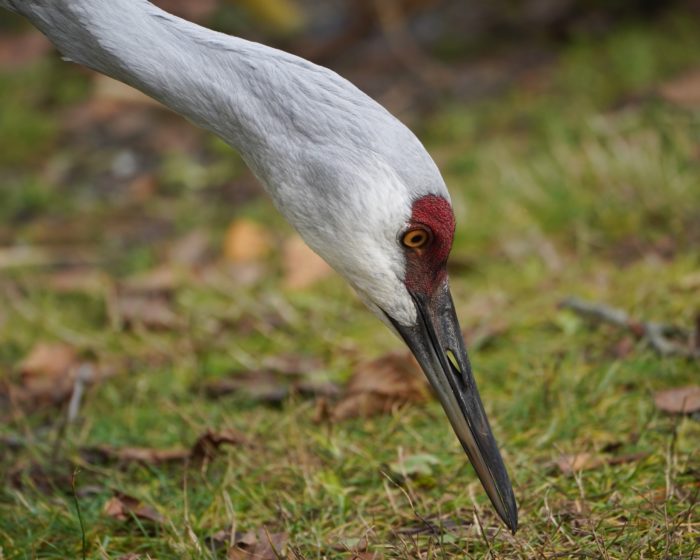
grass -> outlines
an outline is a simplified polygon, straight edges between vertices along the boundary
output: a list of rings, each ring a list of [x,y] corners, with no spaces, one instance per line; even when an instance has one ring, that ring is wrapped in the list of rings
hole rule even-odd
[[[38,340],[62,340],[117,366],[121,374],[88,389],[77,423],[64,427],[65,409],[49,408],[20,412],[0,403],[0,435],[22,443],[0,454],[0,559],[81,558],[81,526],[74,500],[79,500],[88,558],[217,558],[206,538],[226,527],[288,532],[295,557],[315,559],[353,558],[345,548],[364,538],[384,558],[700,558],[697,498],[700,436],[696,419],[665,416],[653,407],[653,391],[698,382],[698,362],[659,357],[640,342],[624,353],[618,347],[624,335],[607,326],[593,326],[557,308],[557,301],[571,293],[630,310],[636,316],[690,326],[699,310],[698,292],[683,288],[683,280],[700,267],[700,113],[672,105],[655,95],[659,82],[700,63],[700,26],[681,14],[650,25],[630,25],[602,39],[583,37],[562,51],[556,63],[499,97],[470,106],[446,105],[419,130],[450,184],[458,220],[452,287],[463,326],[499,325],[499,335],[471,353],[484,401],[513,479],[521,510],[519,532],[513,537],[501,528],[437,403],[405,407],[389,415],[328,425],[314,423],[315,403],[294,396],[279,407],[267,407],[235,395],[211,401],[201,389],[204,381],[258,365],[266,356],[295,353],[319,357],[333,379],[346,379],[354,361],[399,347],[390,333],[363,309],[339,278],[332,278],[306,292],[282,291],[275,255],[267,279],[251,287],[211,282],[186,284],[175,292],[174,305],[187,328],[170,331],[125,330],[110,322],[105,292],[66,295],[51,288],[51,271],[23,268],[4,272],[0,287],[0,379],[16,379],[16,365]],[[216,240],[234,215],[254,216],[282,238],[289,231],[266,201],[227,207],[218,187],[241,178],[241,164],[207,137],[198,153],[153,154],[150,170],[164,186],[142,204],[130,191],[113,194],[99,185],[122,189],[125,181],[103,179],[110,166],[107,156],[135,145],[132,138],[97,147],[78,136],[59,143],[62,111],[87,93],[83,75],[55,61],[3,77],[0,137],[17,139],[3,156],[0,239],[13,244],[46,244],[61,238],[99,254],[99,267],[118,279],[150,268],[163,259],[168,242],[192,229],[204,229]],[[175,466],[91,464],[79,455],[80,447],[101,444],[163,448],[190,444],[207,428],[243,430],[259,444],[253,448],[226,448],[204,469]],[[642,459],[565,476],[550,466],[562,454],[609,449],[617,455],[644,453]],[[159,524],[109,519],[101,509],[116,489],[150,503],[166,520]],[[390,466],[403,458],[423,454],[433,459],[426,474],[402,479]],[[50,88],[64,79],[79,84],[58,95]],[[69,478],[77,464],[75,497]],[[428,531],[426,519],[446,529]]]

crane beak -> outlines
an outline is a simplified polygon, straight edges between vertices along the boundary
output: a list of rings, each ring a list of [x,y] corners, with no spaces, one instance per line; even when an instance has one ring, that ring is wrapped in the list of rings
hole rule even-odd
[[[392,322],[418,361],[435,391],[456,434],[499,516],[513,533],[517,530],[518,520],[517,506],[509,477],[485,413],[472,372],[446,278],[430,295],[411,293],[419,314],[416,324],[408,327]]]

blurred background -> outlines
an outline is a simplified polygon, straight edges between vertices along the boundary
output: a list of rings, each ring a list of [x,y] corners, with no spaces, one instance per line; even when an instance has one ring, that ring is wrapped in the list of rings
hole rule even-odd
[[[109,531],[116,535],[106,558],[138,551],[160,557],[195,546],[182,530],[182,472],[165,469],[154,455],[135,462],[118,453],[126,446],[153,450],[191,444],[205,430],[228,425],[265,442],[265,452],[238,450],[209,475],[234,501],[205,490],[190,499],[194,534],[203,539],[229,521],[232,507],[244,529],[271,524],[304,551],[333,550],[343,535],[366,539],[372,554],[416,558],[396,544],[416,517],[387,504],[384,472],[395,472],[400,503],[407,487],[422,516],[473,518],[474,497],[443,487],[463,478],[464,459],[436,404],[398,409],[396,405],[424,401],[425,389],[366,388],[389,399],[333,406],[358,370],[402,377],[407,357],[390,354],[400,343],[359,304],[344,283],[310,252],[274,209],[235,151],[133,89],[64,61],[45,38],[20,18],[0,11],[0,443],[12,452],[0,454],[6,486],[0,494],[0,540],[8,559],[30,544],[64,558],[76,555],[70,485],[65,476],[78,464],[91,491],[81,495],[90,539]],[[487,409],[511,467],[525,522],[519,543],[496,538],[493,550],[576,551],[598,555],[602,544],[626,553],[644,537],[646,545],[685,554],[699,528],[686,521],[669,528],[668,515],[687,520],[697,499],[699,434],[697,416],[671,416],[651,395],[697,382],[697,363],[700,298],[700,6],[698,0],[161,0],[153,2],[171,12],[215,29],[289,51],[334,69],[383,104],[416,132],[440,166],[452,194],[459,225],[450,264],[452,285]],[[557,305],[571,295],[630,312],[638,321],[657,320],[676,327],[678,349],[663,353],[640,332],[588,320]],[[116,488],[150,502],[175,524],[151,519],[170,540],[154,539],[103,508]],[[460,558],[486,545],[477,530],[460,521],[446,550]],[[561,460],[583,450],[597,461],[582,487]],[[369,533],[356,512],[378,519]],[[421,545],[435,536],[419,531],[411,533]],[[574,528],[569,539],[550,519]],[[103,445],[99,460],[83,450]],[[30,516],[24,502],[41,505]]]

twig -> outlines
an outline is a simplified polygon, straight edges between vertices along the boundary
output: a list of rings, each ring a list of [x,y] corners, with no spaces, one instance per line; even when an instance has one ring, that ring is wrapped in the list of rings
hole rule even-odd
[[[691,330],[672,325],[647,321],[640,321],[632,318],[626,311],[573,297],[560,301],[559,307],[573,311],[577,314],[595,321],[608,323],[631,332],[637,338],[646,340],[655,351],[663,356],[679,356],[700,359],[700,347],[697,343],[700,336],[698,328]],[[677,339],[682,339],[685,343],[680,343]]]
[[[81,546],[82,560],[87,559],[87,549],[86,534],[83,519],[76,488],[76,478],[79,471],[76,467],[72,475],[71,480],[72,493],[81,532]]]

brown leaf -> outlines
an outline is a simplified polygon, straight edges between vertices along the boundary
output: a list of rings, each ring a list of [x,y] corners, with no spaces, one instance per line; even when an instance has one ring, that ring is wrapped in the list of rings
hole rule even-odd
[[[99,446],[82,449],[81,453],[85,459],[92,463],[109,461],[109,460],[127,463],[132,462],[138,462],[148,464],[156,464],[184,460],[190,457],[191,451],[183,448],[163,449],[157,449],[142,447],[125,447],[119,448],[106,445]]]
[[[105,445],[83,448],[80,453],[86,461],[93,463],[99,462],[114,461],[125,463],[136,462],[147,464],[156,464],[181,461],[189,459],[199,461],[204,459],[211,460],[222,445],[240,445],[253,446],[251,440],[244,434],[232,429],[226,429],[220,432],[208,430],[200,436],[190,449],[180,447],[165,449],[161,449],[142,447],[114,447]]]
[[[8,70],[19,69],[35,62],[49,53],[53,48],[50,42],[44,35],[37,31],[30,31],[25,33],[17,35],[3,34],[0,38],[0,68]]]
[[[269,533],[264,528],[254,532],[249,532],[242,535],[236,535],[236,544],[228,550],[227,560],[278,560],[286,557],[286,547],[289,536],[285,533]]]
[[[280,404],[291,394],[299,394],[312,397],[317,396],[336,397],[339,393],[338,386],[320,376],[311,374],[320,369],[322,364],[317,358],[299,355],[290,354],[267,358],[263,361],[264,369],[236,373],[224,378],[208,382],[205,386],[205,390],[210,397],[218,397],[234,393],[242,393],[255,400],[271,404]]]
[[[282,256],[284,273],[283,284],[287,289],[296,290],[302,290],[332,275],[333,270],[322,258],[312,251],[298,235],[293,235],[284,243]]]
[[[608,456],[610,455],[599,455],[587,452],[580,452],[582,453],[562,455],[554,462],[562,474],[568,475],[585,470],[592,470],[607,466],[619,465],[638,461],[649,455],[645,452],[632,453],[624,455]]]
[[[211,460],[222,445],[244,445],[248,446],[253,445],[251,441],[245,434],[233,429],[227,429],[220,432],[208,431],[198,438],[190,452],[190,457],[194,460],[206,459]]]
[[[663,84],[660,88],[661,95],[665,100],[680,106],[690,108],[700,107],[700,69],[696,69],[692,71]]]
[[[170,307],[166,301],[161,298],[152,298],[130,295],[123,295],[117,298],[114,311],[121,322],[127,326],[142,326],[150,329],[159,330],[174,330],[182,326],[182,322],[180,318]]]
[[[344,397],[333,408],[330,415],[334,421],[357,417],[363,417],[390,412],[393,408],[412,402],[424,402],[429,394],[428,385],[414,358],[407,352],[391,353],[357,367],[346,388]]]
[[[61,402],[71,394],[74,383],[78,358],[77,351],[71,346],[60,343],[37,343],[19,366],[21,381],[19,400],[27,400]]]
[[[695,385],[677,388],[656,392],[654,395],[655,406],[660,410],[667,413],[676,414],[690,414],[700,411],[700,386]]]
[[[272,246],[272,241],[267,231],[260,225],[248,219],[239,219],[230,224],[226,232],[224,240],[223,249],[224,258],[228,261],[234,263],[248,263],[262,260],[270,253]]]
[[[209,397],[219,397],[234,393],[242,393],[251,399],[272,404],[278,404],[284,401],[289,395],[289,387],[271,372],[263,370],[236,374],[229,377],[208,382],[205,386],[205,391]]]
[[[136,498],[123,493],[117,493],[106,502],[103,508],[103,513],[108,517],[122,521],[126,521],[135,517],[140,520],[150,522],[156,524],[161,524],[166,520],[153,507],[143,503]]]

